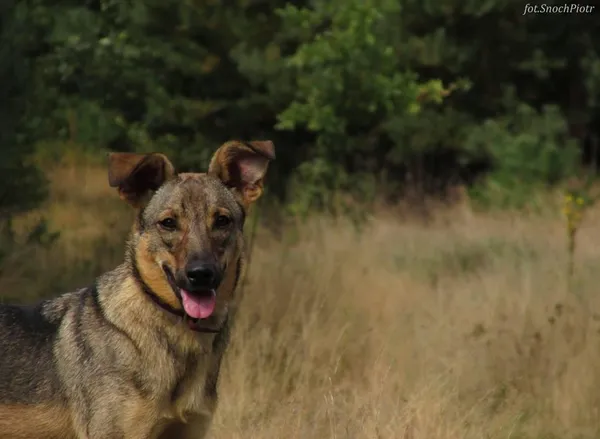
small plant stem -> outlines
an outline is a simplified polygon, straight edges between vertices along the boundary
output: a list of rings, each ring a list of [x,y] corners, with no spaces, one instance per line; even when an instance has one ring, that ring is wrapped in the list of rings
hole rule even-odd
[[[568,251],[567,280],[567,284],[568,292],[572,294],[573,288],[574,266],[575,243],[576,231],[575,227],[569,231],[568,236]]]

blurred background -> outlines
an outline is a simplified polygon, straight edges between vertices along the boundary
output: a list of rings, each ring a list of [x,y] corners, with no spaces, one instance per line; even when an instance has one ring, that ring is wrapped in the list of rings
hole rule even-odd
[[[600,309],[597,272],[600,256],[596,197],[600,126],[600,5],[588,13],[576,13],[569,2],[563,12],[530,14],[522,0],[369,0],[287,1],[274,0],[2,0],[0,8],[0,300],[27,303],[84,285],[119,263],[133,214],[107,184],[106,153],[110,151],[164,152],[181,171],[205,169],[212,153],[223,141],[271,139],[277,147],[277,159],[269,169],[266,193],[248,224],[253,245],[244,305],[221,383],[222,398],[213,438],[598,438],[600,409]]]

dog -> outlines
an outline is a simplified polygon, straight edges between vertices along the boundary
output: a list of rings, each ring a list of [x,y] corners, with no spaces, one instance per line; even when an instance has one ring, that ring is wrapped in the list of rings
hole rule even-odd
[[[137,212],[127,244],[123,263],[113,270],[100,275],[91,286],[29,306],[0,305],[0,439],[198,439],[205,438],[217,405],[217,386],[221,363],[240,298],[237,292],[247,259],[244,247],[243,226],[248,210],[261,195],[268,165],[276,157],[272,141],[232,141],[224,144],[214,153],[206,173],[178,173],[164,154],[110,153],[108,161],[108,182]]]

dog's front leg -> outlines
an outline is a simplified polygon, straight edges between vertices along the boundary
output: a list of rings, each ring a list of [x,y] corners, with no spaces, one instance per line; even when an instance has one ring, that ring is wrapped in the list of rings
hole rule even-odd
[[[161,428],[161,423],[157,414],[146,402],[133,400],[127,401],[120,400],[120,401],[102,405],[94,404],[88,412],[91,416],[80,423],[78,439],[156,439]]]

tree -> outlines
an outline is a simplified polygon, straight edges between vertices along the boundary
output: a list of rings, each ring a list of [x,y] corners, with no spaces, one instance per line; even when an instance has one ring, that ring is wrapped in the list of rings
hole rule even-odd
[[[30,20],[29,12],[24,5],[13,0],[2,3],[0,10],[0,82],[0,101],[2,105],[0,109],[0,221],[5,222],[15,214],[25,211],[37,205],[44,199],[46,185],[41,173],[34,165],[27,160],[32,151],[32,146],[27,140],[24,129],[29,108],[28,100],[30,96],[29,83],[31,76],[31,62],[28,58],[28,41],[26,37]]]

